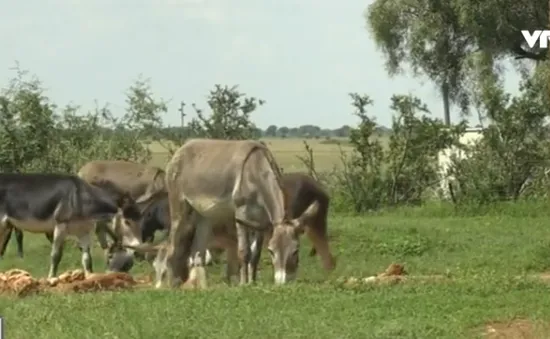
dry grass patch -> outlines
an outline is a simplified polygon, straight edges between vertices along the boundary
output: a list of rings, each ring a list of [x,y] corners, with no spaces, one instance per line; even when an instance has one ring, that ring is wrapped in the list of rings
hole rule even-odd
[[[501,321],[491,322],[485,325],[482,330],[482,337],[488,339],[539,339],[550,338],[550,327],[546,324],[535,322],[525,319],[513,319],[508,321]]]

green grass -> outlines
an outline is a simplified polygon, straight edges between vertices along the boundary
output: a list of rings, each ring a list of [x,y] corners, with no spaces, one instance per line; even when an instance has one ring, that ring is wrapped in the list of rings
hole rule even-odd
[[[373,216],[350,217],[333,215],[330,220],[332,246],[338,260],[337,269],[325,277],[317,258],[307,257],[310,245],[306,240],[302,246],[300,275],[298,283],[278,288],[271,284],[271,268],[264,253],[259,286],[227,287],[220,283],[222,266],[208,267],[210,281],[214,288],[206,291],[145,290],[108,293],[33,296],[21,299],[0,297],[0,315],[5,317],[6,338],[37,338],[266,338],[470,338],[481,332],[477,328],[490,321],[505,320],[518,317],[544,322],[550,319],[550,299],[547,285],[537,280],[517,277],[550,269],[550,231],[547,217],[488,216],[484,217],[427,217],[428,213],[396,213]],[[410,275],[446,274],[451,281],[409,282],[391,286],[369,286],[345,287],[336,281],[343,276],[363,277],[381,272],[392,262],[403,263]],[[0,265],[0,270],[17,267],[31,271],[34,275],[41,276],[47,274],[49,245],[43,236],[27,235],[25,239],[26,258],[15,259],[15,243],[11,243]],[[68,243],[61,270],[80,268],[79,252]],[[94,263],[97,272],[105,267],[97,248]],[[152,271],[146,264],[140,264],[132,272],[140,273]],[[538,338],[550,337],[549,333]]]

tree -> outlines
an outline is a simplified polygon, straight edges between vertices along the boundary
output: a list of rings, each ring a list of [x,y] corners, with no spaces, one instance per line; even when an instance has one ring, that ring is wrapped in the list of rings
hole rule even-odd
[[[57,118],[54,112],[56,107],[45,95],[40,81],[35,77],[28,77],[28,72],[20,69],[18,64],[15,69],[16,75],[10,82],[8,88],[3,91],[0,96],[0,167],[3,172],[15,172],[24,171],[31,163],[40,164],[41,162],[55,145],[56,133],[54,126]]]
[[[530,49],[524,42],[521,30],[547,29],[549,22],[548,18],[549,4],[548,0],[532,0],[521,2],[506,0],[490,0],[481,2],[469,0],[454,0],[453,10],[457,13],[464,31],[472,40],[476,47],[491,55],[495,58],[500,58],[506,56],[512,56],[520,59],[543,60],[547,59],[546,51],[539,50],[538,48]]]
[[[418,98],[402,95],[394,95],[391,99],[392,103],[390,107],[393,116],[392,127],[389,133],[388,147],[383,147],[381,139],[377,137],[377,125],[373,117],[367,115],[367,108],[373,104],[369,96],[351,93],[352,105],[360,121],[357,127],[350,130],[349,142],[353,150],[349,153],[341,152],[341,169],[330,174],[336,189],[332,192],[338,207],[350,208],[355,212],[364,212],[378,209],[384,206],[393,206],[422,203],[426,196],[425,192],[439,181],[436,157],[440,151],[454,144],[465,128],[466,124],[462,123],[447,129],[441,120],[428,117],[430,111]],[[310,163],[305,159],[304,164]]]
[[[335,130],[335,135],[338,137],[347,137],[350,135],[351,127],[347,125],[343,125],[343,126]]]
[[[266,129],[265,134],[268,137],[275,137],[277,133],[277,126],[275,125],[271,125]]]
[[[246,96],[244,93],[239,92],[237,86],[228,87],[228,86],[215,85],[214,89],[210,91],[207,102],[211,112],[210,116],[206,116],[201,108],[200,110],[195,103],[192,105],[196,113],[197,118],[192,119],[189,125],[191,132],[196,136],[221,139],[249,139],[258,138],[257,127],[250,121],[250,115],[260,106],[266,103],[264,100]]]
[[[277,133],[280,137],[285,138],[288,136],[289,132],[289,128],[285,126],[282,126],[281,128],[280,126]]]
[[[456,203],[469,203],[484,204],[506,200],[518,200],[521,196],[536,197],[547,196],[549,184],[547,170],[550,159],[550,144],[548,140],[549,130],[546,122],[550,116],[547,101],[547,95],[535,81],[530,79],[522,82],[519,95],[514,97],[505,92],[501,82],[486,82],[480,97],[481,106],[491,123],[483,130],[483,137],[473,146],[463,147],[463,152],[468,156],[451,158],[450,174],[454,179],[450,184],[452,200]]]
[[[321,131],[320,127],[313,125],[302,125],[298,127],[298,131],[299,135],[309,137],[315,137],[320,135],[320,131]]]
[[[126,114],[121,118],[115,119],[107,107],[98,108],[93,112],[81,113],[78,106],[67,106],[61,110],[48,98],[38,78],[21,69],[17,65],[15,69],[16,75],[10,82],[7,88],[0,92],[0,169],[5,172],[23,172],[27,171],[75,173],[82,164],[92,159],[123,159],[140,162],[146,162],[151,158],[147,140],[143,140],[141,132],[160,121],[160,115],[164,110],[162,102],[153,98],[147,83],[138,81],[128,93],[128,105]]]
[[[392,75],[402,70],[402,66],[406,63],[411,67],[415,75],[425,75],[440,86],[445,98],[447,91],[452,101],[459,104],[466,112],[474,90],[469,90],[470,85],[479,79],[469,77],[471,72],[502,74],[502,61],[509,57],[539,61],[548,59],[548,51],[527,47],[520,30],[547,29],[549,22],[549,0],[533,0],[522,2],[507,0],[490,0],[481,2],[471,0],[431,1],[421,0],[377,0],[369,7],[365,16],[374,39],[386,57],[388,71]],[[548,73],[548,65],[541,65],[544,72]],[[550,81],[543,81],[544,86]]]
[[[459,14],[455,9],[455,3],[451,1],[399,0],[377,0],[369,6],[365,16],[372,35],[377,45],[385,55],[387,71],[392,76],[402,72],[405,63],[409,66],[415,76],[425,76],[440,88],[444,99],[459,105],[465,114],[469,106],[469,98],[466,86],[466,79],[468,71],[467,60],[471,54],[474,42],[473,38],[464,31]],[[445,121],[450,122],[449,102],[444,101]]]

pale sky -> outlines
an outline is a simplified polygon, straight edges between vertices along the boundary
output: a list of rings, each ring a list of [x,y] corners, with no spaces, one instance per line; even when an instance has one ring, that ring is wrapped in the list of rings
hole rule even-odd
[[[376,48],[367,30],[363,13],[372,0],[321,1],[305,0],[108,0],[35,0],[17,1],[0,0],[0,43],[0,87],[6,87],[16,61],[42,80],[52,101],[62,106],[70,102],[91,110],[96,99],[101,103],[110,103],[112,109],[122,111],[124,107],[124,92],[140,74],[150,79],[156,95],[171,101],[164,121],[171,126],[179,123],[179,101],[196,102],[201,109],[206,107],[206,94],[216,83],[231,85],[238,84],[241,91],[266,100],[266,104],[253,114],[253,121],[262,129],[271,124],[292,127],[310,123],[325,128],[336,128],[345,124],[354,125],[358,122],[352,114],[348,92],[368,93],[375,102],[371,110],[379,123],[389,126],[391,119],[389,108],[391,94],[411,93],[421,98],[436,116],[442,117],[442,103],[436,88],[428,81],[405,76],[390,78],[385,71],[383,55]],[[509,73],[506,87],[512,91],[517,87],[518,75]]]

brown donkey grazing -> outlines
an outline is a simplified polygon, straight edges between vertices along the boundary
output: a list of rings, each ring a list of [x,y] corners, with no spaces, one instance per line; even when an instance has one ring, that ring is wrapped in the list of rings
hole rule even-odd
[[[316,214],[310,218],[305,227],[306,233],[313,245],[309,255],[313,256],[319,252],[324,268],[329,272],[335,268],[335,260],[330,250],[327,231],[327,220],[330,198],[319,182],[314,179],[306,173],[283,173],[283,185],[289,196],[291,211],[290,217],[300,216],[313,201],[319,202],[319,208]],[[233,222],[225,225],[214,226],[213,231],[206,254],[206,264],[210,261],[214,253],[218,256],[228,249],[226,273],[226,280],[230,283],[232,267],[238,267],[239,263],[235,261],[235,251],[237,247],[237,240],[234,230]],[[162,199],[149,206],[150,211],[145,211],[142,226],[143,241],[153,242],[155,231],[169,232],[170,225],[167,199]],[[165,277],[166,266],[162,263],[166,256],[168,243],[164,242],[156,246],[147,244],[134,248],[138,252],[156,255],[153,265],[157,274],[157,286],[161,285],[161,280]],[[255,245],[259,239],[255,239],[251,246],[252,260],[259,255],[257,251],[262,250]],[[267,236],[263,238],[263,248],[268,247],[271,232],[267,231]],[[188,262],[191,266],[191,256]]]
[[[165,193],[165,172],[159,168],[133,162],[117,160],[95,160],[89,162],[82,166],[78,172],[78,176],[89,184],[96,185],[100,185],[107,183],[119,193],[129,195],[136,203],[142,212],[147,206]],[[108,245],[106,237],[106,231],[107,223],[101,222],[96,225],[96,234],[101,247],[108,250]],[[130,229],[122,225],[122,231],[127,231],[126,236],[135,238],[133,245],[138,245],[141,241],[141,234],[139,226]],[[112,224],[117,223],[114,219]]]
[[[336,262],[329,245],[327,229],[327,221],[330,198],[320,183],[306,173],[294,172],[289,172],[282,175],[282,180],[284,188],[287,193],[290,204],[290,218],[296,218],[303,214],[312,203],[316,201],[319,207],[316,213],[310,217],[305,227],[306,234],[312,243],[313,247],[310,252],[310,257],[319,254],[324,267],[328,272],[335,268]],[[255,238],[251,245],[252,258],[251,259],[253,265],[258,263],[261,249],[256,243],[262,242],[264,249],[268,247],[271,234],[271,230],[268,230],[264,236],[257,233]],[[215,242],[209,247],[211,253],[221,254],[225,247],[218,247]],[[222,243],[227,244],[231,239],[225,236]],[[287,271],[293,271],[291,267]],[[254,268],[250,269],[254,272]]]
[[[319,203],[315,200],[298,218],[290,219],[288,195],[285,191],[280,170],[272,154],[264,144],[251,140],[230,140],[190,139],[176,151],[166,167],[166,181],[170,210],[171,224],[166,258],[167,276],[171,286],[176,286],[187,279],[189,273],[187,259],[198,252],[198,262],[204,263],[205,254],[213,226],[223,224],[232,219],[236,220],[235,224],[240,266],[240,284],[253,281],[255,268],[251,262],[250,243],[250,230],[256,230],[258,235],[271,229],[272,235],[268,245],[274,269],[275,283],[282,284],[292,279],[296,272],[288,272],[287,268],[298,267],[299,236],[304,232],[306,225],[318,211]],[[249,274],[249,267],[254,271]]]
[[[327,232],[327,219],[330,200],[329,196],[320,183],[307,174],[296,172],[296,173],[283,173],[283,185],[288,194],[291,208],[290,217],[296,217],[302,214],[309,205],[315,201],[319,202],[319,208],[305,228],[306,234],[314,246],[310,252],[310,257],[319,253],[325,270],[331,271],[335,266],[335,260],[330,250]],[[166,197],[151,204],[144,210],[141,225],[142,238],[143,242],[154,242],[154,233],[160,231],[164,233],[170,232],[170,219],[168,201]],[[218,257],[235,240],[227,236],[227,232],[221,227],[214,227],[214,237],[211,241],[206,254],[206,264],[209,264],[214,256]],[[270,231],[264,239],[263,247],[267,249]],[[252,252],[256,251],[256,240],[251,245]],[[145,246],[147,253],[155,252],[151,247]]]

